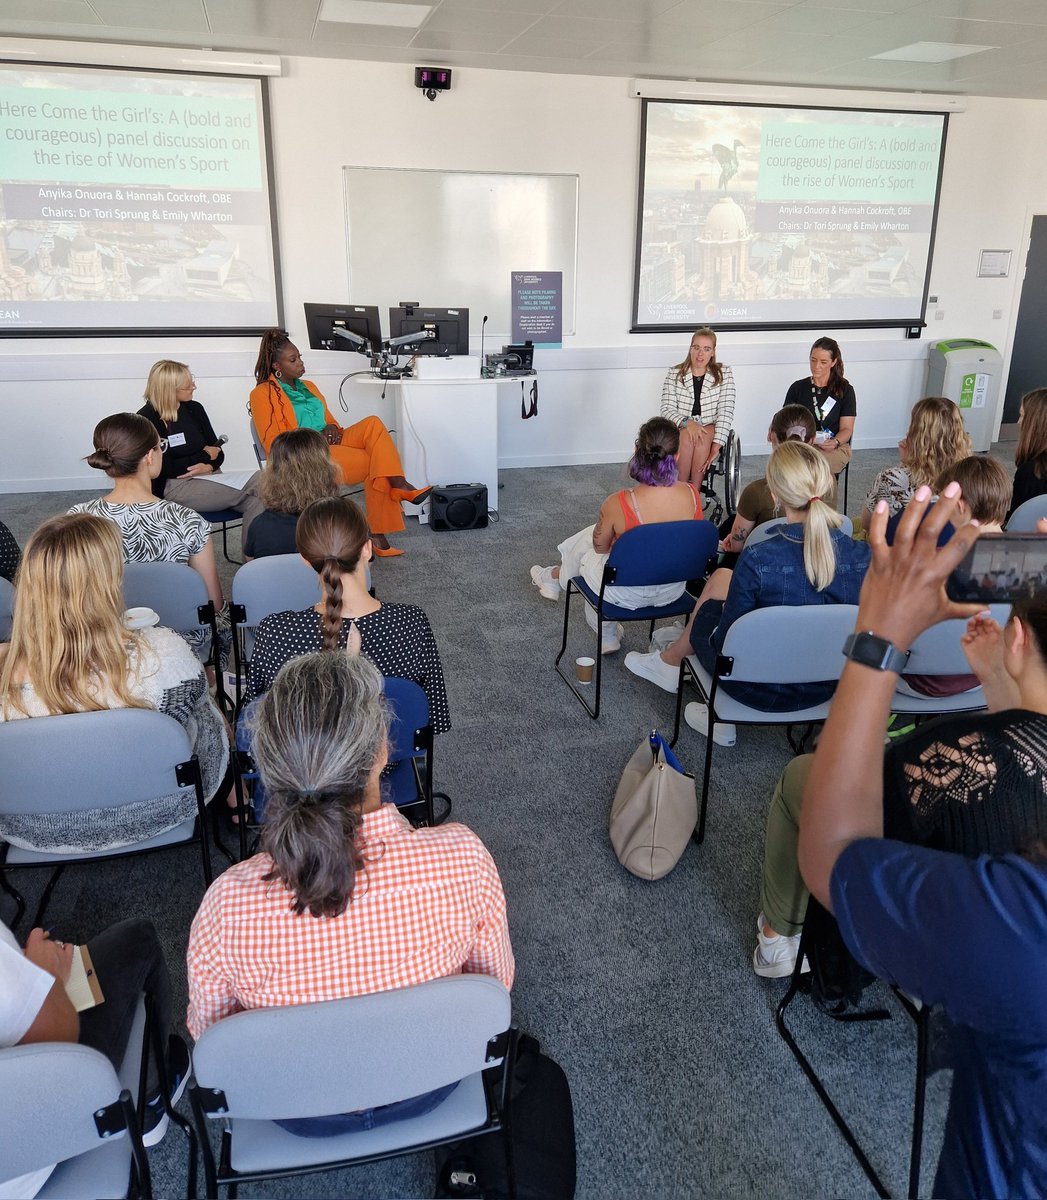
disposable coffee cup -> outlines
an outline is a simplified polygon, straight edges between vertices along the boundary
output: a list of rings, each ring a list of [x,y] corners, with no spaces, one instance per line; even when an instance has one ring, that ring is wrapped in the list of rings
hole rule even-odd
[[[576,671],[576,677],[579,683],[588,684],[592,682],[595,665],[595,659],[591,657],[583,656],[576,659],[575,667]]]
[[[124,612],[124,626],[130,630],[135,630],[158,625],[160,620],[159,615],[149,607],[133,607]]]

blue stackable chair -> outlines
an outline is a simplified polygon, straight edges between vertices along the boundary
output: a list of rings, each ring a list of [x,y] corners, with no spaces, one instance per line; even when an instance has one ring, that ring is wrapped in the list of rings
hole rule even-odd
[[[231,558],[228,549],[228,531],[231,526],[242,526],[242,513],[233,507],[200,513],[211,525],[220,525],[222,534],[223,554],[227,562],[236,565],[242,564],[243,560]]]
[[[626,531],[614,544],[605,564],[599,593],[594,592],[581,576],[568,580],[561,647],[554,663],[556,669],[593,719],[598,718],[600,708],[603,622],[648,621],[652,631],[658,619],[689,615],[695,604],[694,598],[685,591],[678,599],[667,605],[628,609],[614,605],[605,599],[606,589],[611,586],[625,587],[655,585],[703,578],[711,558],[716,554],[719,536],[716,526],[705,520],[689,520],[645,525]],[[567,647],[572,596],[576,593],[596,612],[594,702],[592,706],[575,681],[560,665]]]
[[[1035,533],[1037,529],[1037,520],[1047,516],[1047,493],[1027,500],[1014,511],[1006,524],[1007,532],[1028,533]]]

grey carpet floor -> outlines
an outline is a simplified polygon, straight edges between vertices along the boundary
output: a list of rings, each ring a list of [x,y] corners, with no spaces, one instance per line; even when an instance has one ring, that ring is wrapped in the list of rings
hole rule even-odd
[[[791,753],[781,731],[741,728],[735,748],[714,750],[708,834],[663,881],[647,884],[627,874],[615,860],[606,831],[611,798],[624,763],[647,730],[671,727],[673,698],[624,670],[625,649],[646,649],[643,626],[628,627],[623,651],[605,660],[602,717],[592,722],[553,671],[563,608],[540,598],[527,576],[531,564],[554,562],[556,543],[593,519],[601,500],[625,480],[622,466],[504,470],[499,521],[480,531],[436,533],[409,520],[403,558],[376,562],[373,578],[380,598],[420,604],[429,614],[443,657],[454,728],[436,744],[436,786],[453,796],[455,818],[472,826],[489,846],[503,875],[517,965],[513,1016],[566,1068],[575,1100],[581,1200],[625,1200],[630,1197],[790,1197],[874,1194],[775,1029],[774,1012],[786,984],[758,979],[751,969],[765,813],[769,792]],[[802,1043],[855,1125],[869,1156],[895,1194],[904,1194],[907,1173],[915,1027],[895,1004],[891,1021],[845,1026],[818,1015],[802,997],[792,1017]],[[186,996],[184,955],[189,925],[203,891],[198,852],[188,849],[69,871],[59,885],[47,919],[64,939],[80,940],[124,916],[149,916],[161,931],[181,1016]],[[242,1189],[251,1196],[431,1196],[432,1158],[422,1155],[392,1163]],[[0,495],[0,516],[23,542],[39,520],[95,493]],[[187,1157],[182,1135],[176,1129],[150,1154],[158,1196],[183,1192]],[[922,1194],[930,1194],[948,1078],[940,1072],[931,1082]],[[850,510],[857,511],[875,472],[897,460],[893,451],[861,451],[851,468]],[[700,773],[705,739],[685,727],[678,749],[687,767]],[[592,637],[578,612],[572,628],[572,653],[585,653]],[[41,874],[21,872],[17,882],[32,900],[43,885]],[[744,459],[744,479],[763,473],[763,454]],[[227,591],[233,568],[221,566]],[[995,450],[1008,463],[1012,446]],[[5,897],[0,916],[13,917]]]

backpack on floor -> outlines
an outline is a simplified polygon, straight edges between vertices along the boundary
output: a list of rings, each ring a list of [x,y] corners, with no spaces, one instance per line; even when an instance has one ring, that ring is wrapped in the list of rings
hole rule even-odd
[[[576,1182],[576,1149],[572,1100],[567,1078],[559,1064],[541,1052],[538,1041],[527,1035],[520,1036],[510,1102],[510,1143],[516,1196],[521,1200],[573,1200]],[[508,1200],[510,1192],[503,1135],[494,1133],[437,1148],[437,1198],[459,1197],[474,1200]]]

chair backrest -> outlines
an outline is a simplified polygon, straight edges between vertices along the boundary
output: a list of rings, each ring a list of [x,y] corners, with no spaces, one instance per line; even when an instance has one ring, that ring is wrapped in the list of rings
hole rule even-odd
[[[858,611],[855,605],[830,604],[801,606],[776,606],[754,610],[740,617],[728,630],[721,655],[734,659],[729,678],[734,682],[776,683],[808,683],[837,679],[846,663],[842,651],[847,636],[854,631]]]
[[[87,1153],[121,1139],[125,1150],[122,1187],[126,1187],[131,1160],[131,1145],[125,1131],[103,1138],[94,1115],[117,1103],[122,1089],[111,1062],[101,1053],[83,1045],[60,1043],[39,1043],[0,1049],[0,1094],[7,1098],[0,1127],[0,1174],[7,1180]]]
[[[511,1026],[510,994],[498,979],[472,974],[442,978],[413,987],[321,1003],[246,1011],[223,1019],[203,1032],[193,1051],[194,1074],[199,1087],[220,1089],[224,1093],[229,1117],[266,1120],[316,1116],[380,1106],[434,1090],[490,1067],[488,1043]]]
[[[719,538],[718,530],[711,522],[702,520],[687,520],[642,525],[626,531],[613,545],[606,566],[614,571],[614,586],[640,586],[691,580],[702,576],[711,557],[715,554]]]
[[[245,564],[238,569],[233,577],[231,591],[231,604],[243,608],[243,616],[236,614],[236,625],[254,628],[267,616],[280,611],[306,609],[316,604],[319,597],[320,581],[315,571],[297,554],[264,557]]]
[[[250,432],[253,448],[259,469],[265,468],[267,460],[267,453],[261,440],[252,414],[249,418]]]
[[[0,724],[0,815],[35,813],[72,813],[142,804],[180,791],[175,768],[193,757],[193,749],[185,729],[174,718],[150,709],[115,709],[10,721]],[[195,798],[194,785],[185,785],[185,796]]]
[[[10,640],[15,596],[15,590],[13,584],[4,577],[0,577],[0,642],[6,642]]]
[[[390,716],[389,739],[389,763],[395,764],[423,752],[425,748],[416,745],[416,732],[431,728],[428,699],[423,689],[413,681],[398,677],[386,676],[383,681],[385,696],[388,703]]]
[[[123,591],[125,607],[149,607],[158,613],[161,625],[179,631],[191,630],[202,624],[209,624],[209,620],[201,622],[198,610],[209,603],[206,585],[198,572],[186,564],[167,562],[125,563]]]
[[[1021,504],[1012,514],[1006,525],[1007,532],[1024,532],[1035,533],[1038,519],[1047,516],[1047,493],[1030,499]]]
[[[755,526],[748,535],[744,543],[745,547],[755,545],[767,540],[777,529],[787,523],[786,517],[778,517],[764,522]],[[850,517],[842,514],[842,523],[839,530],[850,537],[853,532],[853,523]]]
[[[961,637],[966,632],[967,621],[962,619],[953,619],[940,622],[921,633],[911,647],[910,657],[905,669],[905,674],[936,675],[968,675],[972,673],[961,644]],[[1001,627],[1008,620],[1011,609],[1009,604],[994,604],[987,607]]]

